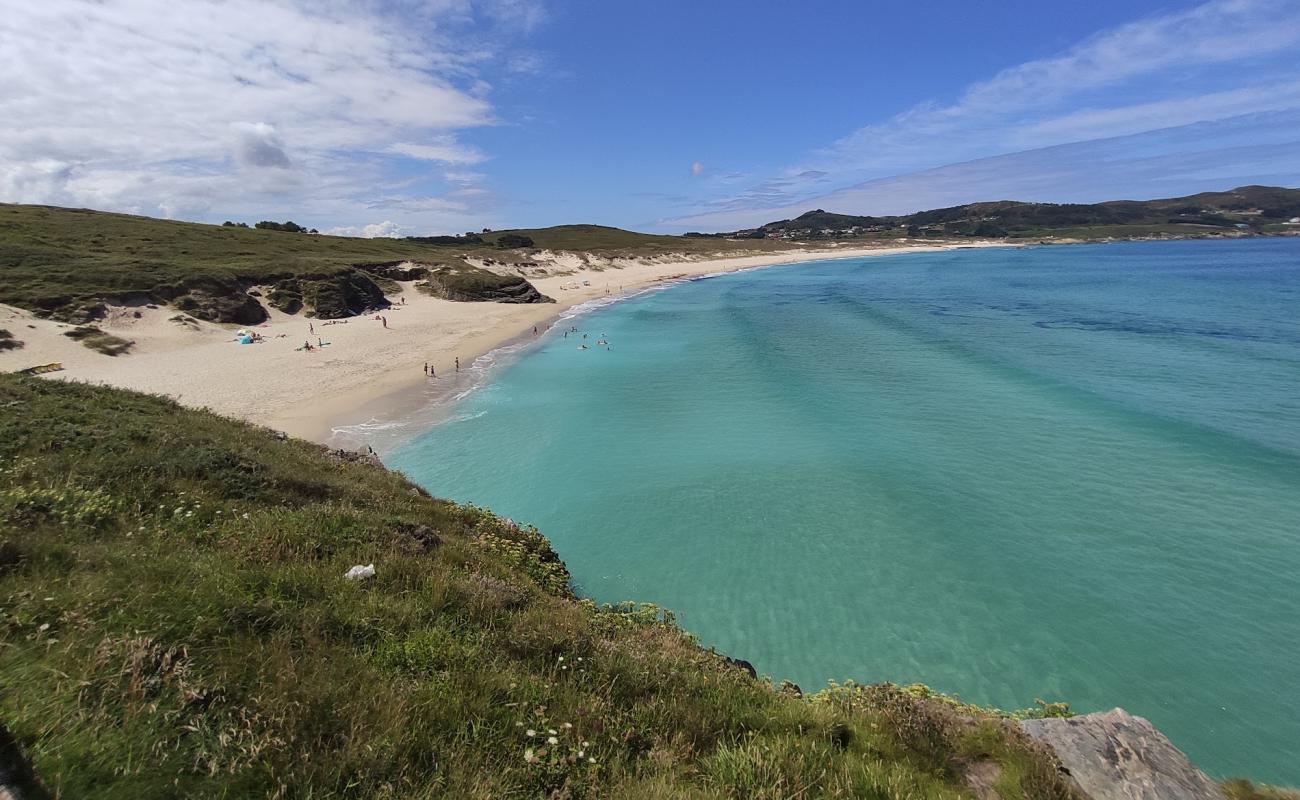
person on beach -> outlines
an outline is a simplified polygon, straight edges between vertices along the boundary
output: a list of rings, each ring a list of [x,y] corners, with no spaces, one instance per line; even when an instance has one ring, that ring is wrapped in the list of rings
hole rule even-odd
[[[459,356],[455,357],[455,370],[458,374],[460,367]]]
[[[429,366],[427,361],[426,361],[423,368],[424,374],[428,375],[429,371]]]
[[[538,333],[538,329],[536,325],[535,327],[534,325],[533,330],[534,335],[537,335]]]
[[[387,321],[386,316],[382,316],[381,319],[384,328],[388,328],[388,324]]]
[[[318,347],[324,348],[323,347],[323,343],[320,337],[318,337]]]
[[[309,341],[305,341],[304,344],[304,350],[309,352],[313,349]]]
[[[309,333],[314,335],[314,327],[313,323],[309,322]]]

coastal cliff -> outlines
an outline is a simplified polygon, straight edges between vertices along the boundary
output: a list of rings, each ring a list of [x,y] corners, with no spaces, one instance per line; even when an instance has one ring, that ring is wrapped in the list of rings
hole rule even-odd
[[[0,599],[4,597],[0,681],[19,690],[0,694],[0,721],[12,734],[16,750],[55,797],[257,796],[458,797],[996,797],[1073,798],[1092,796],[1061,769],[1066,759],[1021,730],[1020,718],[1055,718],[1069,712],[1058,704],[1012,714],[964,705],[920,687],[836,685],[812,694],[757,678],[748,663],[701,648],[659,608],[631,603],[601,607],[574,595],[564,563],[539,532],[479,509],[436,500],[369,456],[334,451],[150,396],[96,387],[0,375]]]

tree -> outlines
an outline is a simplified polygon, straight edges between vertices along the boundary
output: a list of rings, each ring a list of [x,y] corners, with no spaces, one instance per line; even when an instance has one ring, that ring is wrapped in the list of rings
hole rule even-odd
[[[497,247],[504,249],[525,248],[534,246],[534,242],[530,237],[519,234],[504,234],[497,239]]]
[[[291,221],[280,223],[265,220],[257,222],[254,227],[258,229],[283,231],[290,232],[307,232],[307,229]]]

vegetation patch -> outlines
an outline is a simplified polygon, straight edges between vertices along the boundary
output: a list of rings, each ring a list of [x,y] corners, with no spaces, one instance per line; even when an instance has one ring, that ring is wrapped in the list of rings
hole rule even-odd
[[[109,356],[115,356],[126,353],[134,345],[133,341],[127,340],[105,332],[94,326],[81,326],[65,332],[64,335],[81,342],[86,347]]]
[[[24,347],[24,342],[18,339],[9,331],[5,329],[0,329],[0,351],[14,350]]]

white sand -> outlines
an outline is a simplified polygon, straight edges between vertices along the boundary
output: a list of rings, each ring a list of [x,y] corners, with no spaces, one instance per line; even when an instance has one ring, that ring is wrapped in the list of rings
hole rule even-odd
[[[429,298],[407,284],[403,304],[383,312],[389,327],[368,315],[334,323],[272,311],[271,320],[254,328],[266,341],[242,346],[233,340],[237,325],[172,321],[178,313],[174,308],[115,307],[99,328],[137,343],[129,354],[115,357],[100,354],[63,335],[74,326],[34,318],[27,312],[0,304],[0,327],[26,343],[22,349],[0,352],[0,373],[60,361],[65,369],[47,377],[104,384],[170,396],[182,403],[250,421],[316,441],[326,441],[333,425],[361,408],[428,384],[422,365],[427,361],[443,381],[453,373],[456,356],[466,368],[474,359],[518,337],[546,329],[562,310],[606,295],[629,291],[676,278],[800,261],[898,252],[949,249],[953,244],[880,249],[839,249],[702,260],[620,261],[618,269],[576,269],[582,262],[575,254],[550,254],[550,272],[574,269],[566,274],[529,275],[532,284],[558,302],[541,304],[462,303]],[[313,352],[298,351],[307,340],[315,347],[318,337],[329,345]]]

